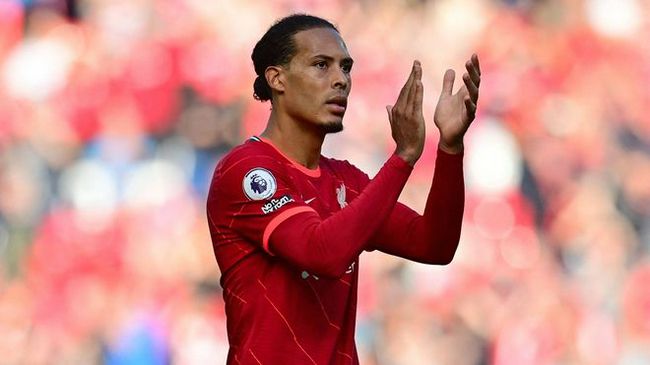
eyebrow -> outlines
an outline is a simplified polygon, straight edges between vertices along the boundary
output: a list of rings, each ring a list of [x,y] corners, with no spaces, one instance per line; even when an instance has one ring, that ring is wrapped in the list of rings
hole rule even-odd
[[[333,57],[326,55],[320,54],[312,57],[312,59],[323,59],[332,62],[335,60],[334,57]],[[341,63],[349,63],[350,65],[354,63],[354,60],[350,57],[346,57],[341,60]]]

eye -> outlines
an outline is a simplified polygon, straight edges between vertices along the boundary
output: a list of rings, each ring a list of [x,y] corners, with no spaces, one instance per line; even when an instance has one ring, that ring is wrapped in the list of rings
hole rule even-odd
[[[327,62],[325,61],[320,61],[316,63],[315,66],[320,69],[323,70],[327,68]]]
[[[352,64],[343,64],[341,67],[343,71],[343,72],[348,73],[350,73],[352,68]]]

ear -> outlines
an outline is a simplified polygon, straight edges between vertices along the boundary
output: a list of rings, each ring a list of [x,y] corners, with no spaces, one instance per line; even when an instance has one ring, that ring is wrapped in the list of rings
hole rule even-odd
[[[272,90],[280,94],[284,92],[285,88],[284,69],[280,66],[268,66],[265,71],[265,76],[268,84]]]

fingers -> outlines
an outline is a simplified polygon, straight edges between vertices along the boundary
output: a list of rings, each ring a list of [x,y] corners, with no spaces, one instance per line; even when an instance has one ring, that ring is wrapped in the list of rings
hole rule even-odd
[[[396,115],[405,116],[409,116],[415,113],[422,114],[423,92],[423,86],[421,81],[422,77],[422,71],[420,62],[415,59],[411,72],[407,81],[400,92],[400,94],[394,106],[387,108],[389,115],[389,119]]]
[[[420,62],[415,60],[409,78],[401,91],[397,101],[394,106],[387,106],[386,109],[389,115],[392,136],[396,143],[396,153],[399,155],[412,166],[421,155],[423,149],[425,137],[425,132],[424,119],[422,113],[423,87],[421,79],[422,73]]]
[[[467,61],[465,65],[467,71],[473,83],[478,87],[480,84],[480,79],[481,73],[477,55],[473,54],[470,60]]]
[[[417,112],[422,113],[423,103],[423,93],[424,95],[423,86],[421,80],[416,80],[415,85],[414,96],[413,105],[412,103],[413,109],[411,110],[419,111]]]
[[[414,63],[414,79],[411,85],[411,89],[408,94],[406,107],[407,113],[412,114],[414,111],[421,110],[422,101],[421,101],[423,92],[422,91],[423,88],[421,80],[422,78],[422,71],[420,63],[417,59]]]
[[[411,91],[413,82],[415,78],[416,70],[416,61],[414,61],[410,75],[405,84],[401,90],[396,103],[394,107],[400,107],[404,106],[407,102],[409,95]]]
[[[478,91],[479,93],[478,87],[472,80],[470,76],[467,73],[463,75],[463,80],[466,87],[469,93],[471,100],[473,103],[477,103],[478,99]]]
[[[480,84],[480,68],[477,54],[473,54],[470,60],[467,61],[465,65],[467,72],[463,77],[466,86],[469,92],[473,102],[476,104],[478,97],[478,91]]]
[[[473,102],[472,101],[470,97],[466,97],[464,100],[465,107],[467,112],[468,120],[470,123],[474,120],[477,108],[475,103]]]
[[[441,92],[441,94],[447,95],[451,95],[452,93],[455,76],[455,74],[454,70],[450,69],[448,69],[445,73],[443,79],[443,84]]]
[[[479,60],[477,54],[473,54],[471,58],[471,60],[474,66],[478,72],[479,77],[481,74],[480,66],[479,64]]]

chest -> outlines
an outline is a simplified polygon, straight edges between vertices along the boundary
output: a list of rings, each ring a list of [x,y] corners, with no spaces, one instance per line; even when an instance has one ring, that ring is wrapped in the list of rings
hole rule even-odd
[[[296,200],[304,202],[318,212],[321,217],[325,218],[347,206],[357,195],[356,191],[344,178],[329,170],[321,170],[321,175],[318,177],[308,177],[303,174],[295,173],[291,174],[291,182],[296,193]]]

